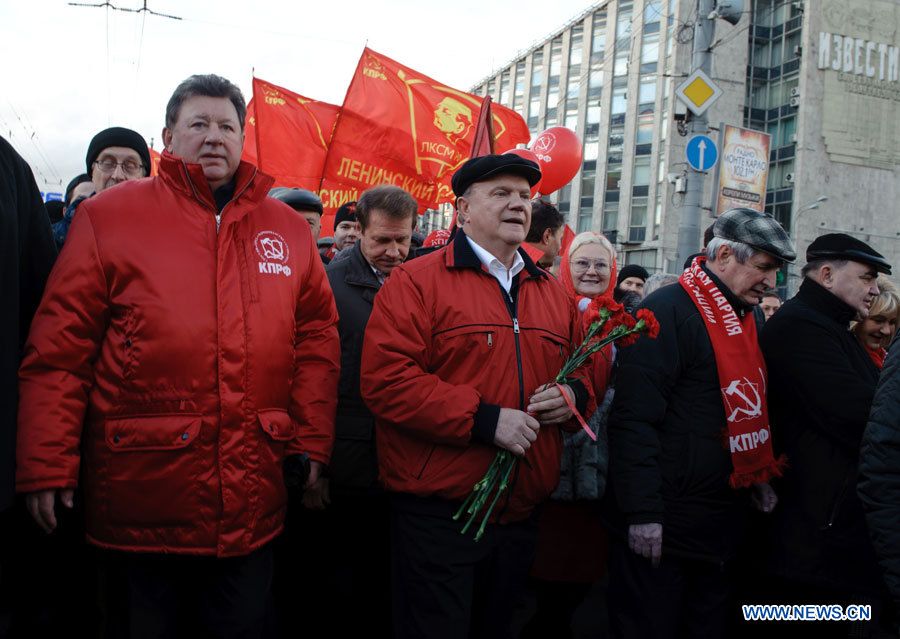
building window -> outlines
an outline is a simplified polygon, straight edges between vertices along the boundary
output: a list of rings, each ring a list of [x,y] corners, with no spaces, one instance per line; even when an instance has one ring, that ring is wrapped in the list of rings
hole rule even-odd
[[[626,87],[622,86],[613,89],[611,105],[611,115],[615,116],[618,115],[624,115],[627,108],[627,102]]]
[[[606,24],[607,20],[606,9],[595,12],[593,19],[591,55],[591,64],[602,64],[605,51],[606,37]]]
[[[653,112],[655,104],[657,89],[656,75],[642,78],[639,87],[639,111],[641,114]]]
[[[570,78],[573,72],[571,68],[579,69],[583,58],[583,24],[577,24],[571,29],[570,36],[569,69]]]
[[[521,112],[524,106],[525,86],[525,60],[520,60],[516,65],[514,92],[514,99],[513,108],[517,111]]]
[[[643,37],[641,52],[641,65],[640,69],[641,73],[656,73],[659,57],[660,37],[657,32],[656,34],[645,34]]]
[[[562,39],[561,36],[554,39],[551,44],[550,75],[549,82],[558,84],[561,70],[562,50]]]
[[[505,70],[501,76],[501,81],[500,96],[499,103],[505,106],[510,106],[510,70]]]
[[[607,199],[604,205],[602,221],[602,231],[605,233],[614,232],[617,230],[618,222],[618,198],[613,201]]]
[[[629,236],[628,238],[630,242],[643,242],[646,238],[647,208],[647,197],[634,197],[632,199],[629,229]]]
[[[654,249],[647,249],[643,250],[626,251],[625,255],[625,264],[638,264],[650,271],[657,271],[657,251]]]
[[[636,157],[634,163],[634,168],[632,176],[632,186],[648,186],[650,183],[650,176],[651,172],[650,167],[650,157]]]

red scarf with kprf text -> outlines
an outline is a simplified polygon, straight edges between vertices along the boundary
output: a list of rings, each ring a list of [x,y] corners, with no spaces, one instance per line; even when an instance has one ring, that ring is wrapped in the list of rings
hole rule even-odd
[[[765,364],[758,342],[755,322],[752,312],[740,317],[710,277],[702,268],[707,258],[700,256],[694,259],[690,267],[684,271],[679,280],[681,286],[686,290],[703,320],[714,351],[727,423],[727,436],[734,470],[728,481],[732,488],[741,488],[764,482],[781,475],[785,459],[774,459],[766,400],[767,377]]]

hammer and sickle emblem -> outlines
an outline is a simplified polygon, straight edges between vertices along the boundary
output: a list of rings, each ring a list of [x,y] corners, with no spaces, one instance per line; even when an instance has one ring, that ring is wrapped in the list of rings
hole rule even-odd
[[[723,390],[728,406],[731,410],[728,420],[730,422],[759,417],[762,413],[762,399],[755,384],[751,383],[745,376],[742,380],[733,380],[726,389]],[[732,398],[743,401],[743,405],[733,405],[731,400]],[[753,396],[752,400],[745,390],[749,389]]]

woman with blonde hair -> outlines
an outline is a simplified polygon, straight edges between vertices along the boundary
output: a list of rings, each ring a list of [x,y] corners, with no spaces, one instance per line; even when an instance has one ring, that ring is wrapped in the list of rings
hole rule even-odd
[[[572,636],[572,615],[588,594],[593,584],[605,574],[607,563],[607,536],[600,520],[598,502],[605,490],[608,448],[604,423],[613,399],[609,385],[615,351],[611,344],[594,355],[591,372],[598,409],[588,421],[589,428],[598,436],[596,442],[591,440],[584,431],[563,434],[564,446],[561,462],[560,483],[543,508],[539,523],[537,551],[531,574],[534,581],[537,606],[535,614],[522,631],[522,639]],[[561,258],[559,276],[560,282],[578,309],[583,312],[595,297],[608,297],[611,304],[616,281],[615,249],[604,236],[593,232],[584,232],[575,237]]]
[[[884,275],[880,275],[877,282],[880,292],[871,305],[868,316],[852,325],[850,330],[854,333],[878,368],[882,369],[888,348],[897,330],[898,319],[900,319],[900,296],[896,285]]]

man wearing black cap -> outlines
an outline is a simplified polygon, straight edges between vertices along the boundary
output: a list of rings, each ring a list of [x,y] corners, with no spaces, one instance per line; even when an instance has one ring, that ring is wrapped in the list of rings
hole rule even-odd
[[[649,277],[649,272],[642,266],[635,264],[628,264],[619,271],[615,293],[618,300],[626,292],[634,292],[643,297],[644,284]]]
[[[338,252],[350,246],[353,246],[359,238],[360,230],[359,223],[356,216],[356,202],[352,201],[344,204],[336,211],[334,222],[334,243],[333,247],[334,252]]]
[[[135,131],[122,127],[111,127],[100,132],[91,140],[86,156],[86,175],[90,176],[94,192],[98,193],[125,181],[143,178],[149,175],[151,163],[148,147],[143,137]],[[68,203],[66,212],[61,220],[53,224],[53,234],[58,246],[62,247],[78,206],[86,197],[75,197]],[[80,181],[81,175],[72,181],[67,189],[76,187]]]
[[[766,377],[751,310],[771,286],[782,263],[796,258],[790,239],[774,218],[748,209],[732,209],[722,214],[715,223],[714,237],[679,278],[680,285],[661,288],[643,301],[660,323],[659,339],[641,338],[636,344],[621,350],[616,394],[609,422],[610,467],[608,489],[614,509],[610,522],[621,534],[611,546],[609,601],[611,636],[641,639],[677,636],[713,638],[725,636],[728,617],[728,596],[734,585],[728,570],[737,548],[751,504],[768,513],[776,501],[767,479],[780,473],[780,463],[773,454],[765,401]]]
[[[323,211],[323,206],[320,198],[314,192],[300,188],[277,187],[270,190],[269,196],[287,204],[301,215],[309,224],[314,240],[318,241],[321,229],[321,218]]]
[[[890,274],[891,268],[883,256],[863,242],[843,233],[820,236],[808,247],[801,288],[766,324],[760,340],[770,375],[769,396],[776,447],[787,455],[789,466],[779,487],[780,503],[774,522],[771,566],[775,574],[783,578],[792,601],[842,603],[873,600],[883,588],[866,528],[861,504],[855,490],[861,440],[871,408],[879,372],[859,342],[848,330],[851,320],[867,317],[870,305],[879,292],[876,280],[878,273]]]
[[[379,292],[365,334],[361,367],[361,394],[376,420],[379,477],[392,498],[392,594],[395,637],[510,636],[510,620],[533,557],[537,529],[531,515],[535,505],[548,497],[558,481],[561,446],[560,428],[579,428],[572,420],[571,404],[583,412],[593,404],[588,387],[579,381],[543,389],[556,375],[573,345],[581,341],[580,320],[562,288],[522,250],[531,218],[530,188],[541,178],[537,164],[513,155],[487,155],[467,161],[451,178],[461,225],[452,242],[436,251],[397,267]],[[463,523],[451,517],[490,465],[499,448],[523,457],[481,540],[460,533]]]

